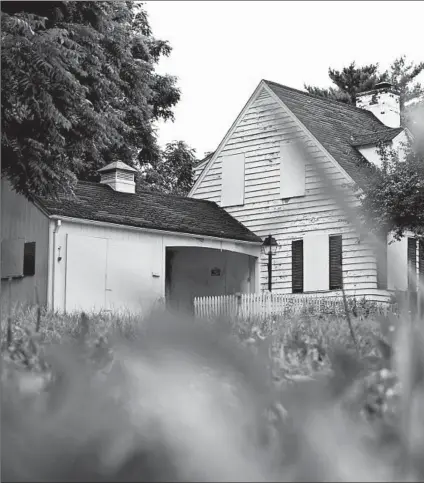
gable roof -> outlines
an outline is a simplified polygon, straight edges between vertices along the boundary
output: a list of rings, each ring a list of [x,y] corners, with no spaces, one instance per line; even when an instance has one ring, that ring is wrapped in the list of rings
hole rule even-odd
[[[105,184],[79,181],[75,189],[75,198],[61,196],[57,199],[49,198],[36,198],[49,215],[55,215],[131,226],[151,229],[216,237],[221,238],[260,243],[261,239],[214,202],[145,191],[138,191],[134,194],[118,192]]]
[[[360,184],[366,178],[369,164],[356,148],[358,141],[363,142],[364,138],[373,142],[386,142],[397,136],[404,129],[400,128],[390,128],[386,126],[370,111],[336,101],[315,96],[305,92],[270,81],[263,81],[311,133],[350,176],[356,182]]]

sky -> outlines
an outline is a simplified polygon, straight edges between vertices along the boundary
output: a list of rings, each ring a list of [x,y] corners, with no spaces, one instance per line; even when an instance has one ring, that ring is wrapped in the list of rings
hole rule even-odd
[[[302,90],[304,83],[325,87],[332,85],[328,75],[328,67],[340,69],[354,61],[359,65],[377,62],[385,70],[395,58],[405,54],[410,61],[424,61],[421,35],[424,15],[424,2],[418,1],[342,1],[146,1],[145,5],[154,37],[168,41],[173,49],[171,56],[160,61],[157,72],[176,76],[182,93],[180,101],[174,110],[176,121],[157,124],[160,145],[176,140],[182,140],[195,149],[199,160],[207,152],[215,150],[261,80],[266,79]],[[424,72],[418,79],[424,83]]]

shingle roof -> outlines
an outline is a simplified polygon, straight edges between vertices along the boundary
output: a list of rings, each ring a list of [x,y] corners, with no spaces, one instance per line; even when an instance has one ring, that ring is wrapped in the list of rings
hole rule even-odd
[[[390,131],[381,131],[374,133],[354,136],[354,138],[352,142],[352,146],[359,146],[374,145],[383,142],[383,143],[388,142],[392,140],[399,134],[403,131],[403,128],[397,128]]]
[[[368,136],[376,141],[393,139],[403,129],[386,127],[372,112],[339,102],[318,97],[305,92],[265,80],[268,86],[284,103],[351,177],[356,182],[360,184],[366,176],[368,163],[355,147],[357,145],[355,140],[364,136]]]
[[[75,198],[62,196],[58,199],[48,198],[42,198],[36,199],[50,215],[55,215],[120,224],[137,227],[185,233],[254,242],[261,242],[261,239],[214,202],[145,191],[138,191],[134,194],[118,192],[105,184],[79,181],[75,189]]]

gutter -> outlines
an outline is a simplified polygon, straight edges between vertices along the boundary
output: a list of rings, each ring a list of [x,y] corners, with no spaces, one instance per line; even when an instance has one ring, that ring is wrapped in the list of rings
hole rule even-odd
[[[204,235],[182,232],[178,232],[172,231],[138,227],[127,225],[108,222],[92,220],[87,219],[55,215],[51,215],[49,218],[58,222],[65,221],[89,225],[117,228],[127,230],[150,233],[157,234],[163,234],[177,236],[194,238],[199,240],[208,239],[221,242],[226,241],[233,242],[237,244],[244,244],[254,246],[261,246],[263,241],[256,241],[258,242],[251,241],[239,240],[231,238],[217,237],[208,235]]]
[[[58,233],[61,226],[61,220],[58,216],[53,219],[56,221],[55,226],[53,230],[53,242],[52,265],[52,278],[51,287],[52,291],[51,296],[51,300],[52,304],[51,307],[54,312],[55,308],[55,283],[56,263],[57,241],[57,233]]]

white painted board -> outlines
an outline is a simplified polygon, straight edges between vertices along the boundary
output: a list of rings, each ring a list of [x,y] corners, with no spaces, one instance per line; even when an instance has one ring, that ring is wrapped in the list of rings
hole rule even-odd
[[[8,278],[21,277],[23,276],[24,260],[24,247],[25,241],[22,237],[17,239],[7,240],[2,240],[1,245],[1,275],[2,279]]]
[[[280,145],[280,198],[288,198],[300,196],[304,196],[306,192],[306,164],[301,150],[300,150],[297,142],[282,142]]]
[[[236,155],[222,157],[222,175],[221,198],[221,207],[236,206],[244,205],[245,179],[245,154],[238,154]]]
[[[304,242],[304,292],[324,290],[329,290],[329,238],[328,234],[322,233],[311,233],[305,235]]]

